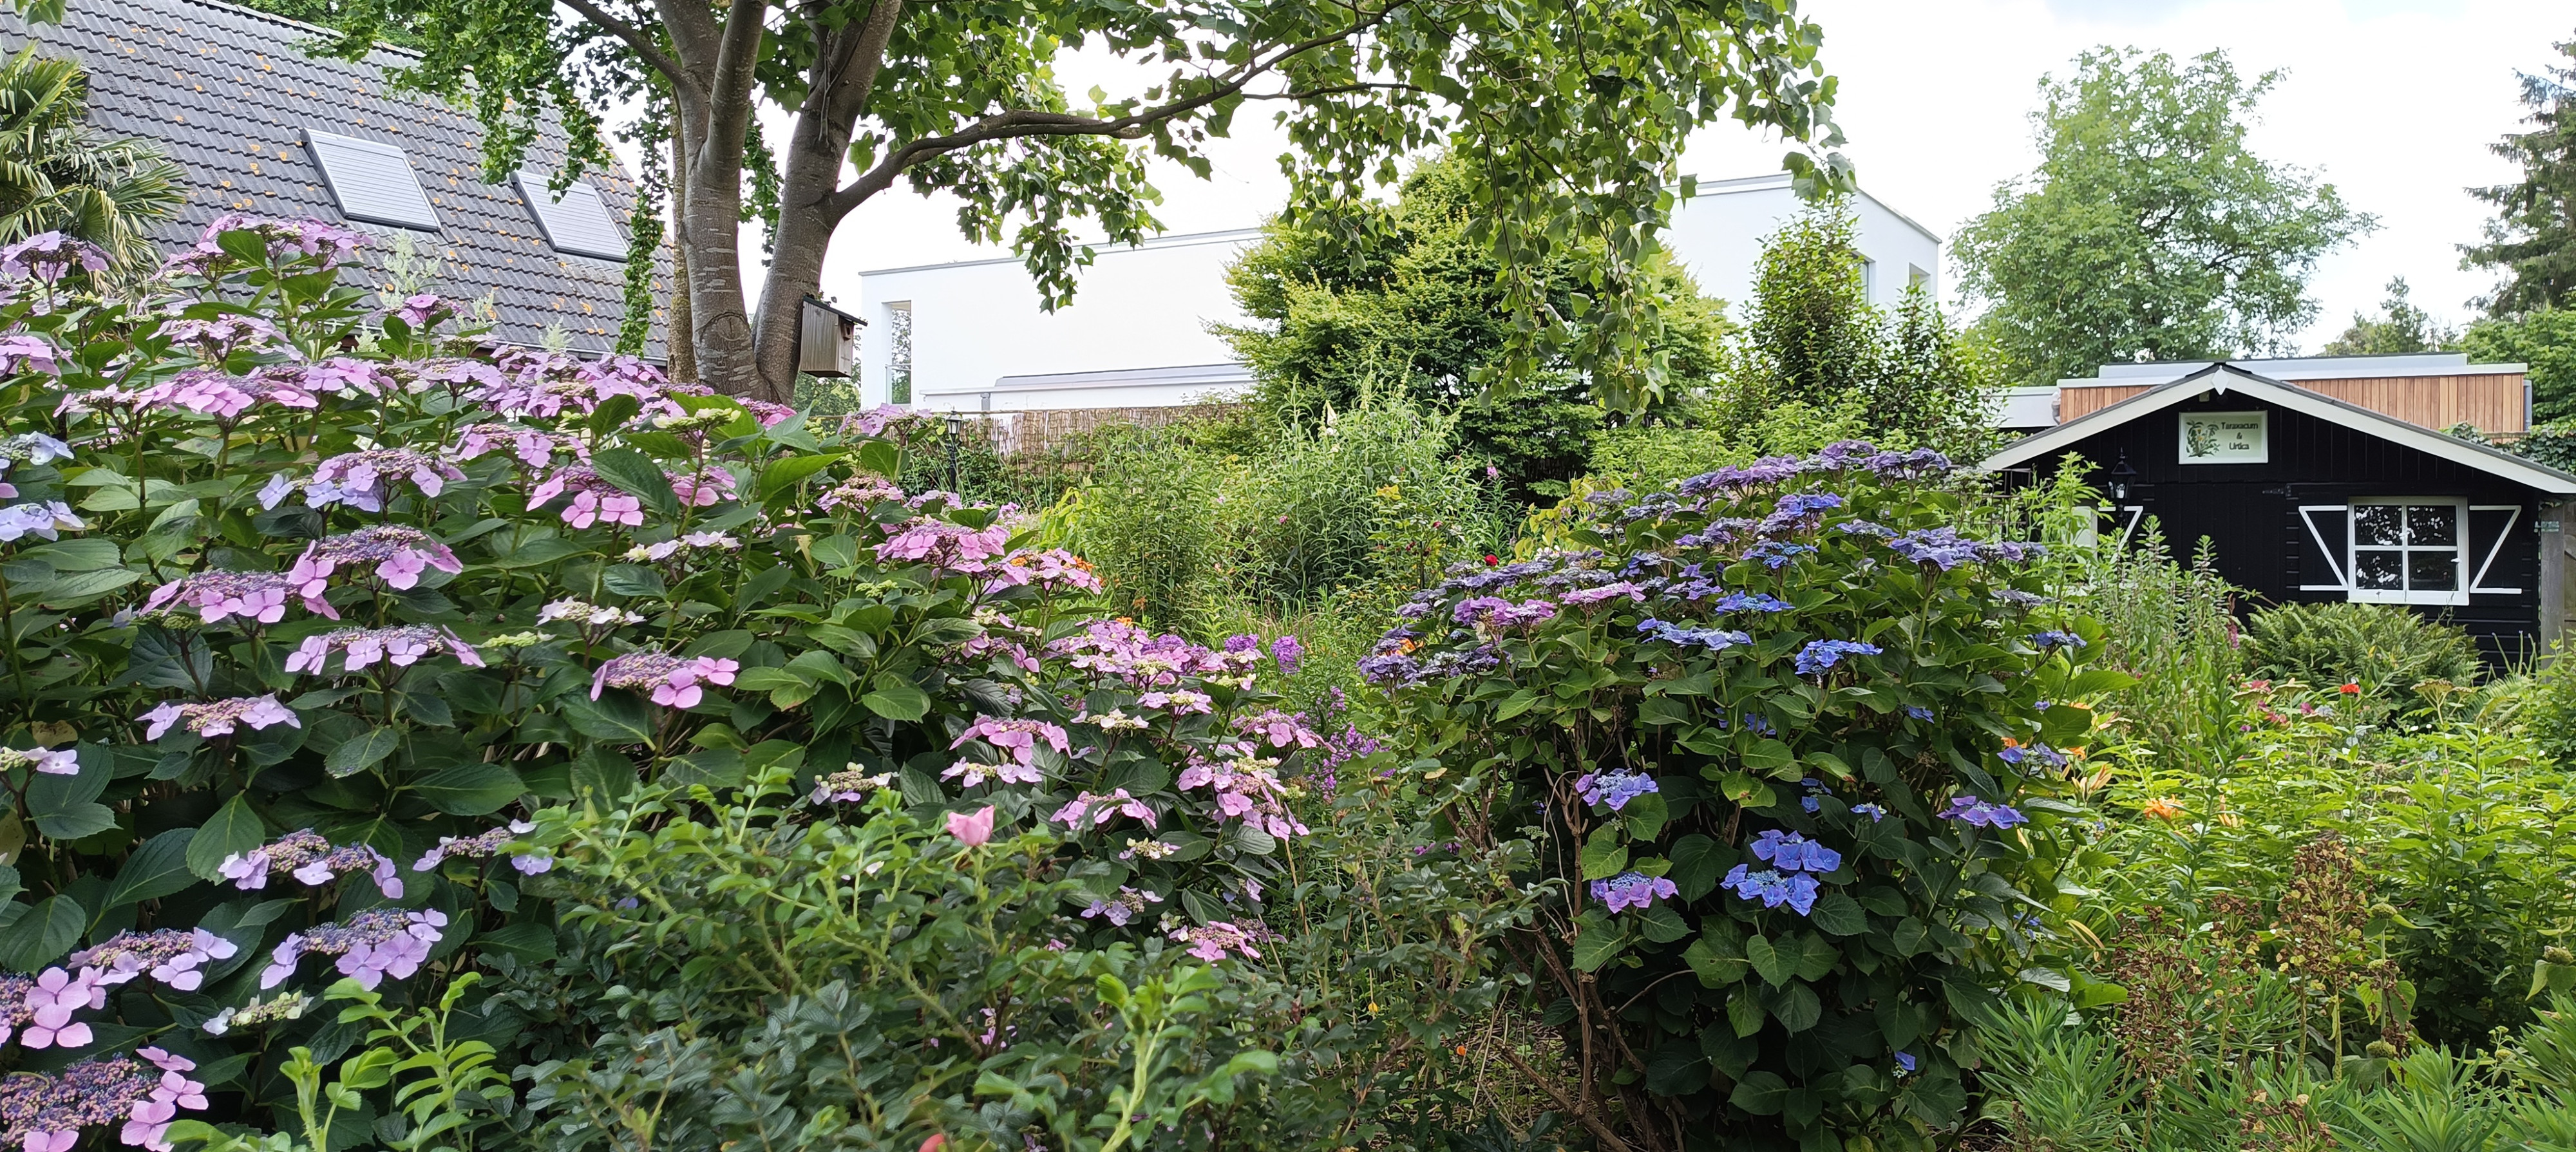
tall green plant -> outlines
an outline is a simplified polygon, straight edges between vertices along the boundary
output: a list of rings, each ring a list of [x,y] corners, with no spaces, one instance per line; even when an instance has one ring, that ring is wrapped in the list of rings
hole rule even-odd
[[[120,269],[149,270],[161,256],[151,234],[154,225],[175,216],[185,197],[180,170],[156,145],[141,140],[107,137],[85,124],[88,76],[75,59],[40,55],[32,42],[0,66],[0,243],[13,243],[52,231],[99,246]]]

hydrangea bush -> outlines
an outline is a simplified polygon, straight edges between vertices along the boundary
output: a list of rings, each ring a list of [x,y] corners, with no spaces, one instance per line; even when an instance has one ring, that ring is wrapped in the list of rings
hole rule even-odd
[[[1961,499],[1944,458],[1841,442],[1808,460],[1777,458],[1706,474],[1645,497],[1602,493],[1567,528],[1573,548],[1459,569],[1409,602],[1364,669],[1391,691],[1438,770],[1481,780],[1480,801],[1457,812],[1461,833],[1478,842],[1541,836],[1560,896],[1515,947],[1537,990],[1531,1006],[1560,1031],[1578,1070],[1558,1100],[1597,1134],[1638,1148],[1921,1147],[1961,1122],[1973,1050],[1960,1025],[1997,991],[2023,981],[2065,984],[2030,959],[2054,912],[2071,906],[2055,879],[2083,839],[2067,776],[2092,722],[2083,701],[2126,680],[2083,665],[2099,629],[2039,595],[2034,546],[1963,536]]]
[[[79,245],[48,236],[0,251],[8,297],[0,307],[0,651],[0,774],[12,801],[0,827],[0,1033],[29,1104],[0,1109],[0,1141],[59,1150],[91,1126],[158,1148],[173,1109],[278,1128],[371,1124],[397,1147],[538,1122],[506,1086],[420,1081],[442,1064],[370,1065],[316,1122],[323,1069],[354,1050],[388,1054],[363,1026],[305,1010],[320,991],[438,1007],[440,1042],[510,1044],[518,1022],[453,979],[467,969],[545,960],[558,948],[552,850],[531,818],[550,803],[607,809],[638,784],[721,789],[782,772],[827,819],[889,794],[925,822],[996,839],[1051,829],[1063,939],[1086,948],[1152,944],[1218,964],[1258,955],[1301,774],[1352,754],[1356,733],[1328,739],[1263,687],[1299,657],[1293,641],[1244,636],[1212,649],[1100,615],[1095,576],[1077,557],[1018,546],[1014,512],[895,486],[902,462],[878,412],[819,425],[788,409],[671,384],[645,362],[487,346],[435,297],[379,301],[343,279],[364,237],[327,225],[228,217],[136,294],[105,299],[88,289]],[[391,1103],[435,1098],[459,1110],[432,1131]],[[196,1087],[143,1091],[147,1063]]]

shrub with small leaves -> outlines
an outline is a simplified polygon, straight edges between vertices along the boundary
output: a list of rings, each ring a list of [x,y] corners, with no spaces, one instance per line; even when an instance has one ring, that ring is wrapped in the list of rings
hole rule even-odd
[[[1445,771],[1479,778],[1483,800],[1454,813],[1462,832],[1484,842],[1539,835],[1559,894],[1525,942],[1537,1009],[1585,1063],[1577,1120],[1638,1148],[1702,1147],[1701,1140],[1873,1140],[1879,1148],[1925,1147],[1964,1110],[1962,1016],[2018,982],[2065,983],[2032,959],[2056,909],[2069,906],[2051,880],[2083,838],[2067,777],[2092,726],[2086,698],[2128,683],[2120,673],[2085,669],[2100,630],[2037,594],[2036,546],[1964,537],[1946,459],[1844,442],[1806,460],[1775,458],[1720,470],[1645,496],[1598,494],[1573,520],[1568,549],[1509,564],[1464,566],[1408,603],[1366,667],[1416,725],[1409,737]]]

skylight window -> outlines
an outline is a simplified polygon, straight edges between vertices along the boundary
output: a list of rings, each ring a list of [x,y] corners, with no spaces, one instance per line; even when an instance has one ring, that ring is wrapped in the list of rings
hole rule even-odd
[[[558,197],[550,190],[547,176],[523,171],[517,176],[520,190],[548,241],[558,252],[624,262],[628,254],[627,238],[615,222],[596,187],[587,182],[576,180]]]
[[[306,145],[346,219],[436,232],[441,224],[402,147],[371,140],[306,129]]]

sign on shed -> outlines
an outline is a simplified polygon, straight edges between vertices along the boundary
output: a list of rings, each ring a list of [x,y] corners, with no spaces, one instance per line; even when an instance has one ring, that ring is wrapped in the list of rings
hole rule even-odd
[[[2268,411],[2240,411],[2236,412],[2188,412],[2180,414],[2178,462],[2184,464],[2259,464],[2268,462]]]

